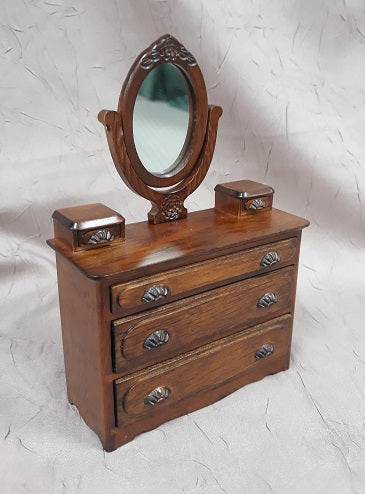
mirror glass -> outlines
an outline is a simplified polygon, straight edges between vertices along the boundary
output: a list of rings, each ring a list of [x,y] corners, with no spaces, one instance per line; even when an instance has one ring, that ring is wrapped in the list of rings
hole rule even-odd
[[[189,121],[189,107],[188,86],[184,75],[176,66],[170,63],[163,63],[152,69],[144,80],[139,90],[135,103],[133,117],[133,130],[135,146],[139,157],[144,167],[153,175],[167,177],[172,176],[179,172],[181,168],[178,163],[174,163],[178,157],[184,145],[187,133]]]

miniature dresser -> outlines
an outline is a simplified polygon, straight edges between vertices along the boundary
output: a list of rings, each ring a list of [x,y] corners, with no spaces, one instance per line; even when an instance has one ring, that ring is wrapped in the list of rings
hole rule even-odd
[[[167,34],[145,50],[132,67],[121,95],[117,112],[101,111],[98,119],[104,124],[113,159],[119,173],[129,186],[152,203],[149,221],[125,225],[123,216],[105,206],[97,204],[60,209],[54,212],[55,239],[47,241],[56,253],[65,366],[69,401],[76,405],[85,422],[98,434],[105,449],[110,451],[166,421],[208,405],[247,384],[288,368],[289,364],[301,231],[309,224],[306,220],[272,208],[274,191],[271,187],[247,180],[217,185],[215,189],[215,208],[187,214],[183,201],[202,181],[211,162],[221,108],[207,105],[205,87],[196,59],[175,39]],[[136,139],[138,98],[155,90],[161,80],[173,82],[174,105],[165,112],[173,118],[183,118],[172,114],[187,108],[185,138],[172,166],[152,165]],[[180,74],[154,75],[155,68],[173,66]],[[182,100],[180,87],[185,87],[187,98]],[[151,114],[150,98],[143,105]],[[166,109],[159,99],[159,115]]]

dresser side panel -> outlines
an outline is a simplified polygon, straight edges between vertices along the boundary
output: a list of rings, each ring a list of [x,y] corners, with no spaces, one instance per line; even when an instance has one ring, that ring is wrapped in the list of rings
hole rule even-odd
[[[74,266],[58,254],[56,257],[58,278],[59,296],[65,369],[68,395],[70,403],[75,404],[87,425],[98,434],[102,441],[108,436],[108,432],[113,425],[108,420],[106,388],[103,383],[103,372],[105,365],[105,360],[109,354],[105,349],[104,330],[102,315],[101,284],[87,278]]]

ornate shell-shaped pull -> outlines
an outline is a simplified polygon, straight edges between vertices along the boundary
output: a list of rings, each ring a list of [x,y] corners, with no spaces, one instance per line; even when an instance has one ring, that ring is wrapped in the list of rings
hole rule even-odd
[[[266,203],[263,199],[259,198],[258,198],[254,200],[249,204],[248,209],[252,210],[256,210],[263,209],[266,207]]]
[[[89,239],[87,243],[90,244],[97,244],[103,242],[110,242],[114,240],[114,237],[109,230],[99,230],[99,231],[93,234]]]
[[[144,400],[144,404],[150,406],[156,405],[158,403],[165,400],[169,397],[171,393],[169,389],[169,388],[161,386],[156,388],[148,394],[146,396]]]
[[[275,264],[278,263],[280,263],[281,259],[279,254],[275,251],[270,251],[272,252],[268,252],[262,259],[260,263],[261,266],[264,267],[270,267]]]
[[[274,345],[272,344],[264,344],[261,348],[257,350],[255,354],[255,358],[258,359],[265,358],[274,353]]]
[[[257,302],[257,307],[261,309],[262,308],[268,308],[274,304],[276,304],[278,302],[278,298],[276,293],[272,292],[264,294]]]
[[[161,284],[157,285],[154,285],[149,288],[148,289],[143,295],[141,299],[143,303],[144,302],[147,303],[154,302],[162,298],[166,298],[167,297],[171,294],[170,290],[167,285]]]
[[[169,335],[168,331],[164,330],[158,330],[148,335],[143,344],[144,348],[149,350],[165,344],[169,341]]]

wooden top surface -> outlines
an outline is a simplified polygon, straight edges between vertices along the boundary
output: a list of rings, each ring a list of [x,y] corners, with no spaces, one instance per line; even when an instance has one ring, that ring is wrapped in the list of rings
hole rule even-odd
[[[255,197],[259,196],[270,195],[274,193],[274,189],[270,186],[260,183],[249,180],[242,180],[240,181],[230,182],[217,185],[214,190],[217,192],[220,192],[233,197],[246,199]]]
[[[302,229],[310,224],[307,220],[275,209],[265,212],[240,218],[220,213],[212,209],[189,213],[186,219],[155,225],[143,222],[126,225],[126,237],[124,243],[93,250],[74,252],[60,240],[54,239],[46,241],[51,247],[70,261],[88,277],[94,279],[107,278],[108,281],[125,281],[227,254],[283,238],[288,238],[294,232]]]
[[[67,228],[71,230],[82,230],[92,228],[100,228],[106,225],[124,223],[124,219],[120,214],[104,205],[100,203],[94,203],[96,204],[91,204],[74,207],[60,209],[55,211],[52,216],[52,218],[58,221]]]

